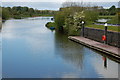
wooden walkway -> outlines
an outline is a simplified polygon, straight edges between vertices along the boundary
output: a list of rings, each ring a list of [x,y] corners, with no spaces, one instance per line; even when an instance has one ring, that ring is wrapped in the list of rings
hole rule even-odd
[[[108,45],[107,45],[103,43],[98,42],[90,39],[78,36],[70,36],[68,37],[69,39],[84,45],[94,49],[105,53],[120,59],[120,48],[115,47]]]

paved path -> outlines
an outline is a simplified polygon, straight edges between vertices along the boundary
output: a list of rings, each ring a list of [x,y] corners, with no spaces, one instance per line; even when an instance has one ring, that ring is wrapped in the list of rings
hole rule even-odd
[[[120,59],[120,48],[115,47],[108,45],[107,45],[103,43],[98,42],[90,39],[78,36],[70,36],[68,37],[69,39],[82,44],[94,49],[101,51],[115,57]]]

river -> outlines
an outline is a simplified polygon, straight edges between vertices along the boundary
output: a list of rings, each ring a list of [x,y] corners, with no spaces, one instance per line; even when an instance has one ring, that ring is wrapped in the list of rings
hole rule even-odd
[[[13,19],[8,20],[2,24],[3,29],[2,30],[2,77],[5,78],[118,78],[118,67],[119,63],[116,62],[107,56],[100,52],[91,49],[77,43],[73,42],[69,40],[68,39],[66,35],[53,31],[50,30],[45,27],[45,24],[50,21],[51,21],[50,17],[35,17],[36,18],[15,19],[17,20]]]

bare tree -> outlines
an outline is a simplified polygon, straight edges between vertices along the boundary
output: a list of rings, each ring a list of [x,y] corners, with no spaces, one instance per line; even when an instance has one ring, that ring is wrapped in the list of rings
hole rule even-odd
[[[83,2],[79,3],[81,2],[68,2],[70,1],[62,3],[62,7],[83,7],[84,3],[83,5]]]
[[[96,5],[96,4],[89,2],[82,2],[84,1],[78,2],[74,2],[71,0],[72,1],[67,1],[63,3],[62,4],[62,8],[69,7],[80,7],[84,10],[85,9],[90,10],[103,8],[101,7]]]

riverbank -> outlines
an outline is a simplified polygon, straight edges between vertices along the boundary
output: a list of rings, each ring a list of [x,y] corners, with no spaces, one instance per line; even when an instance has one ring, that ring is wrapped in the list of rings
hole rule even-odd
[[[71,41],[72,40],[76,42],[84,45],[91,48],[102,52],[114,57],[120,59],[120,52],[119,54],[120,48],[115,47],[104,44],[99,42],[88,39],[83,37],[75,36],[70,36],[68,37]]]

